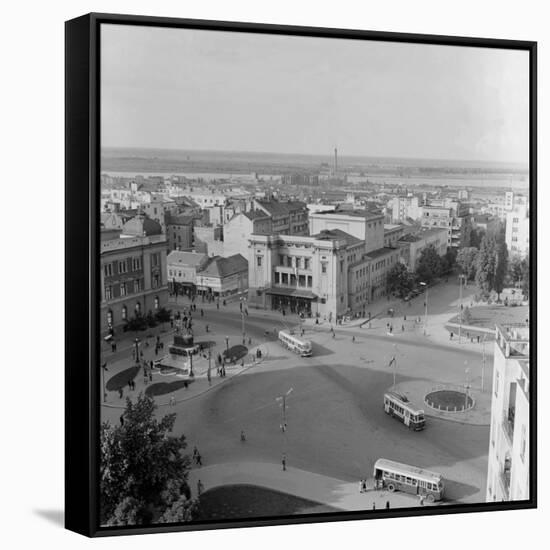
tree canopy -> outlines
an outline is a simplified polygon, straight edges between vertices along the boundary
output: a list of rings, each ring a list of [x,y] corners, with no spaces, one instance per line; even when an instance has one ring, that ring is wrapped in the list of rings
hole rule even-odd
[[[476,282],[480,290],[483,297],[488,297],[493,290],[499,295],[502,291],[508,268],[508,250],[505,242],[494,237],[488,237],[486,236],[482,239],[479,251],[477,255]]]
[[[462,274],[469,280],[474,280],[476,276],[477,268],[477,263],[478,249],[474,247],[467,247],[460,250],[457,255],[456,262],[459,267]]]
[[[416,266],[416,276],[419,281],[429,283],[441,275],[442,267],[442,260],[433,245],[430,245],[422,250]]]
[[[401,263],[397,263],[387,272],[387,291],[403,299],[412,289],[414,285],[414,276],[410,273],[408,271],[405,265]]]
[[[134,404],[127,398],[122,425],[113,427],[107,422],[102,424],[100,434],[100,507],[102,525],[141,525],[165,521],[188,521],[193,519],[197,506],[196,501],[192,500],[187,482],[190,460],[184,452],[186,445],[185,436],[169,436],[173,428],[176,414],[166,415],[159,420],[155,416],[156,406],[152,398],[140,394]]]

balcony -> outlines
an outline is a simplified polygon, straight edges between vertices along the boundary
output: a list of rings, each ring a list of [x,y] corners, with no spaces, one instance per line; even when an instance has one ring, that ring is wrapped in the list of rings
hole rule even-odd
[[[507,412],[505,411],[503,415],[502,426],[504,432],[511,446],[513,442],[514,426],[515,410],[511,407]]]

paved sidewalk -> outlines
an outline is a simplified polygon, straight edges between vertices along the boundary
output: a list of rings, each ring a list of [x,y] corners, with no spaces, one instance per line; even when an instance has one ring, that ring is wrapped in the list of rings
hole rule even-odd
[[[289,494],[346,511],[371,510],[374,506],[378,509],[385,509],[387,501],[391,508],[420,507],[419,499],[412,495],[399,492],[391,493],[385,490],[373,490],[373,478],[367,480],[367,493],[360,493],[360,480],[351,483],[327,476],[291,467],[284,472],[280,464],[257,462],[240,462],[219,464],[192,469],[189,475],[189,482],[192,492],[196,494],[199,479],[206,490],[225,485],[246,484],[259,486]]]

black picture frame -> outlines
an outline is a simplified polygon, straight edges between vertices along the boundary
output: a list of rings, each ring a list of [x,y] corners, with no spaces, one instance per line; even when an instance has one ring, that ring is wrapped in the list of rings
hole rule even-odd
[[[537,234],[537,42],[323,28],[91,13],[65,23],[66,95],[66,169],[65,248],[66,252],[65,405],[65,528],[90,537],[306,523],[441,514],[523,509],[537,507],[537,341]],[[529,97],[530,101],[529,173],[531,290],[530,311],[531,338],[530,343],[530,496],[528,500],[502,503],[450,504],[444,507],[332,513],[303,516],[283,516],[271,519],[217,521],[213,522],[124,527],[100,527],[98,519],[98,448],[100,388],[99,359],[99,241],[100,109],[99,99],[100,73],[100,54],[99,29],[103,23],[209,30],[363,40],[521,50],[529,53],[530,77]]]

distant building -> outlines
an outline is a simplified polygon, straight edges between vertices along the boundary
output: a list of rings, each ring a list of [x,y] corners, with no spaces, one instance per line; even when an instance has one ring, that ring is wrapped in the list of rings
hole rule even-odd
[[[199,224],[195,223],[193,231],[193,248],[198,252],[204,253],[210,256],[224,255],[224,249],[223,230],[222,226],[207,224]]]
[[[193,228],[194,220],[193,216],[180,214],[173,214],[167,213],[165,217],[166,229],[166,233],[168,241],[168,246],[169,250],[191,250],[193,246]]]
[[[398,246],[398,240],[405,235],[408,231],[404,225],[398,224],[384,224],[384,247],[389,247],[394,248]]]
[[[499,233],[501,226],[500,220],[498,218],[488,215],[480,214],[473,216],[472,221],[473,228],[479,229],[483,231],[486,235],[490,237],[495,236]]]
[[[496,502],[529,499],[529,420],[530,416],[529,387],[530,374],[529,367],[529,328],[524,325],[504,325],[496,327],[496,337],[494,348],[493,381],[491,408],[491,419],[486,498],[487,502]]]
[[[166,260],[167,264],[168,286],[171,294],[194,296],[197,291],[197,272],[205,266],[208,260],[208,256],[203,253],[179,251],[176,250],[169,253]]]
[[[389,207],[391,211],[391,220],[395,223],[403,221],[408,218],[414,220],[416,220],[420,218],[422,214],[421,206],[419,198],[416,196],[398,197],[393,197],[389,202]]]
[[[167,242],[158,223],[146,217],[143,213],[139,214],[125,223],[119,236],[115,238],[107,234],[100,244],[100,257],[101,273],[100,282],[102,293],[100,307],[100,323],[102,332],[119,327],[136,315],[146,315],[149,311],[154,312],[165,306],[168,298],[166,263]]]
[[[241,254],[244,258],[248,258],[249,240],[252,234],[272,234],[272,218],[262,210],[252,210],[254,211],[242,212],[234,215],[224,226],[224,256],[231,256],[237,254]]]
[[[505,239],[508,250],[511,256],[518,256],[523,258],[529,254],[529,232],[530,228],[529,213],[528,205],[517,205],[506,215],[506,228]]]
[[[428,228],[438,227],[447,229],[447,246],[450,248],[461,248],[470,245],[471,221],[471,217],[468,207],[458,202],[441,201],[441,205],[435,204],[435,201],[428,205],[422,206],[421,226]]]
[[[177,203],[171,199],[160,197],[152,196],[150,202],[143,203],[142,207],[145,213],[152,219],[160,224],[164,233],[166,230],[166,215],[169,213],[177,213]]]
[[[290,201],[286,202],[274,200],[266,200],[254,199],[254,209],[262,211],[271,218],[273,233],[284,235],[308,235],[308,211],[305,203],[298,201]]]
[[[423,250],[430,246],[434,247],[439,256],[444,256],[447,251],[448,236],[446,228],[433,228],[429,229],[424,229],[413,234],[407,234],[400,237],[397,244],[400,250],[400,261],[405,264],[410,272],[415,272],[418,260]]]
[[[211,296],[215,298],[231,296],[248,290],[248,261],[240,254],[236,254],[225,258],[218,256],[209,259],[197,274],[197,292],[202,295]]]
[[[384,246],[384,215],[380,213],[366,210],[333,210],[311,213],[309,217],[311,234],[316,234],[326,230],[339,230],[355,237],[365,242],[365,253],[385,247]]]

